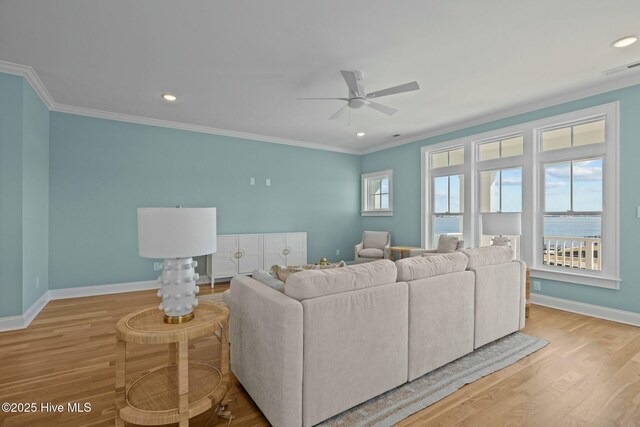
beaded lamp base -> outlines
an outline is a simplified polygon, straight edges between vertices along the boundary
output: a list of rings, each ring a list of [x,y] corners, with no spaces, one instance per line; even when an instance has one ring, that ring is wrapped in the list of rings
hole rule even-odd
[[[196,284],[199,276],[195,271],[196,263],[191,257],[187,258],[165,259],[164,262],[163,274],[157,279],[161,286],[157,294],[162,300],[159,309],[164,312],[164,319],[165,323],[177,324],[186,322],[192,320],[194,316],[192,309],[198,305],[198,301],[195,295],[199,292],[199,288]]]

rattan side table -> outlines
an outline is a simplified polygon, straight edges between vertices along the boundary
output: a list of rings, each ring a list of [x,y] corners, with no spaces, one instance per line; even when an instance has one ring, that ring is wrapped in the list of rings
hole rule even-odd
[[[117,343],[116,356],[116,426],[124,426],[124,421],[141,425],[154,425],[176,423],[181,427],[189,426],[189,419],[200,414],[222,402],[230,388],[228,329],[229,312],[227,306],[203,302],[195,308],[195,318],[191,321],[180,324],[164,324],[162,313],[154,306],[127,315],[117,323],[116,332]],[[127,388],[126,383],[126,348],[128,343],[143,344],[169,344],[169,361],[167,365],[155,368],[136,380]],[[207,363],[188,360],[188,340],[215,334],[221,345],[220,364],[219,368]]]

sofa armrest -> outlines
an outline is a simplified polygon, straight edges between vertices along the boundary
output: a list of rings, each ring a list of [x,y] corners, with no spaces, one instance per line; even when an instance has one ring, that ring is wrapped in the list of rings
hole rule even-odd
[[[437,254],[437,250],[435,249],[411,249],[409,252],[409,257],[419,256],[425,254]]]
[[[360,243],[354,246],[354,259],[358,259],[359,257],[359,253],[364,247],[364,246],[363,242],[360,242]]]
[[[302,378],[303,356],[303,314],[302,305],[297,301],[249,277],[237,276],[231,280],[230,290],[232,306],[231,317],[231,367],[233,372],[272,425],[291,427],[302,425]]]

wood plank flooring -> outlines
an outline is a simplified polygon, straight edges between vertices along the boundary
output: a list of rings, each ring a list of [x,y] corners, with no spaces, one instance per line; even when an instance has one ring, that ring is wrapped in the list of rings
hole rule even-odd
[[[464,387],[452,395],[404,420],[399,426],[640,426],[640,328],[533,305],[524,333],[551,340],[548,346],[515,364]],[[66,404],[70,402],[91,403],[91,413],[37,413],[16,414],[0,413],[0,426],[112,426],[114,421],[115,347],[114,325],[124,315],[144,305],[156,303],[155,291],[121,294],[51,301],[26,330],[0,333],[0,403],[7,402]],[[263,426],[269,424],[235,379],[230,408],[235,416],[231,426]],[[127,381],[167,360],[166,346],[135,346],[127,355]],[[191,342],[190,358],[216,360],[218,342],[209,338]],[[218,418],[210,411],[192,420],[194,426],[227,426],[229,421]],[[215,292],[222,292],[228,286],[216,284]],[[203,294],[212,293],[211,287],[202,286]]]

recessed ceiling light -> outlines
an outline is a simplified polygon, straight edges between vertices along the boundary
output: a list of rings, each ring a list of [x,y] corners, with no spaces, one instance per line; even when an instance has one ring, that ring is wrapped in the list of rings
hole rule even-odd
[[[357,131],[356,136],[361,137],[365,136],[365,132],[358,132]]]
[[[612,47],[621,48],[629,46],[633,44],[638,41],[638,37],[634,35],[629,35],[631,36],[626,36],[614,41],[611,45]]]
[[[162,98],[166,101],[173,102],[177,100],[177,98],[175,95],[167,93],[163,94],[162,93]]]

